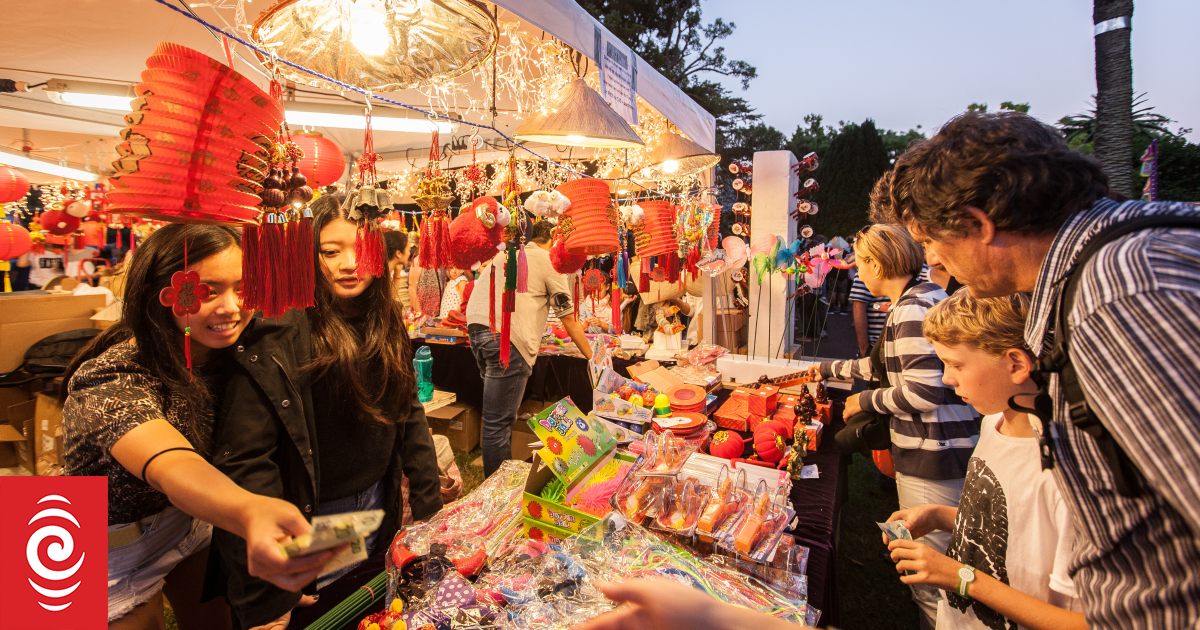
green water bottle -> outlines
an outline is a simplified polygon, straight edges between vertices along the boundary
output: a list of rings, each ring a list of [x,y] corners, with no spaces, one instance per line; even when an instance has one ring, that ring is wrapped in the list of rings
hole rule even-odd
[[[432,381],[432,368],[433,360],[428,346],[422,346],[416,351],[413,363],[419,400],[424,403],[432,399],[434,388]]]

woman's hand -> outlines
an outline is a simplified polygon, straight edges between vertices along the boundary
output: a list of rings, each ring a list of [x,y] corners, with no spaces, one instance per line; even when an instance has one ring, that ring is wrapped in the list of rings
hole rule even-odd
[[[862,412],[862,408],[860,404],[860,396],[863,394],[861,393],[847,398],[844,409],[843,418],[848,420],[855,415]]]
[[[897,511],[887,518],[887,522],[902,520],[914,539],[920,538],[936,530],[942,529],[940,510],[946,507],[936,504],[928,504]],[[889,543],[885,537],[885,544]]]
[[[327,562],[345,549],[348,545],[305,556],[289,559],[282,551],[279,544],[295,536],[299,536],[311,532],[311,526],[297,508],[290,502],[252,494],[253,499],[243,511],[243,530],[247,545],[247,559],[249,573],[282,589],[295,592],[316,579]]]
[[[900,580],[907,584],[926,584],[949,591],[957,590],[958,583],[958,571],[963,564],[942,554],[923,544],[914,541],[896,540],[890,543],[891,558],[896,564],[896,572],[913,571],[915,575],[901,575]]]
[[[820,370],[819,365],[813,365],[806,371],[805,376],[812,382],[820,382],[826,379],[820,374]]]

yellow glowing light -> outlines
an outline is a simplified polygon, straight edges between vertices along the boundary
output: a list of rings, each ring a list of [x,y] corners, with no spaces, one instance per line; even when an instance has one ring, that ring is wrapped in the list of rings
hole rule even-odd
[[[368,8],[356,8],[353,13],[353,20],[351,28],[351,41],[356,48],[365,55],[378,56],[386,52],[388,48],[388,33],[384,23],[386,18],[383,14]]]
[[[568,142],[579,144],[583,144],[586,140],[583,136],[575,135],[568,135],[566,138]]]
[[[675,160],[666,160],[662,165],[662,170],[666,173],[673,173],[679,170],[679,162]]]

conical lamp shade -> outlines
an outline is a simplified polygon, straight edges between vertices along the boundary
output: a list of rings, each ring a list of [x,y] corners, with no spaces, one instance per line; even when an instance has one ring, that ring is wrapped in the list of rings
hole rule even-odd
[[[563,88],[551,114],[534,114],[522,124],[515,133],[515,138],[522,141],[542,142],[561,145],[614,149],[619,148],[637,148],[645,144],[625,121],[593,90],[581,79],[575,79]]]
[[[662,135],[659,145],[649,154],[650,166],[637,174],[634,179],[655,179],[659,177],[680,177],[690,175],[712,167],[720,162],[720,155],[706,149],[694,142],[678,134],[668,132]]]

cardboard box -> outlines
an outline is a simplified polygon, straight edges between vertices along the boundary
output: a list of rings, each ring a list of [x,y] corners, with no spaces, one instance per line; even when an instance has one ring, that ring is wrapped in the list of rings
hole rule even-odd
[[[68,294],[60,295],[38,294],[0,296],[0,313],[4,314],[0,322],[0,373],[11,372],[19,367],[28,348],[47,336],[76,329],[93,328],[92,316],[95,308],[105,307],[106,296],[102,294],[77,296]]]
[[[535,453],[522,498],[522,511],[526,521],[532,520],[567,532],[568,536],[577,533],[599,521],[602,517],[568,507],[562,503],[543,498],[541,494],[546,485],[557,478],[550,467]],[[624,474],[628,474],[637,458],[627,454],[619,453],[613,457],[624,462]],[[621,475],[617,485],[625,478]]]
[[[531,519],[527,517],[523,519],[522,534],[527,538],[537,540],[548,543],[558,544],[575,535],[575,532],[558,528],[538,520]]]
[[[807,449],[809,451],[815,451],[819,448],[821,441],[821,437],[823,433],[824,425],[818,422],[814,422],[804,426],[808,434],[809,442]],[[796,429],[800,429],[798,425]]]
[[[62,408],[56,396],[40,393],[37,395],[34,419],[33,446],[36,459],[45,461],[51,464],[63,465],[63,460],[56,441],[56,435],[61,437]]]
[[[750,413],[747,418],[747,430],[753,432],[762,423],[772,419],[772,416],[762,416],[752,413]]]
[[[482,420],[478,410],[466,405],[454,403],[426,413],[426,419],[433,433],[446,436],[455,450],[466,452],[472,451],[480,445]]]
[[[23,434],[14,427],[8,424],[0,424],[0,468],[10,468],[20,465],[19,449],[19,445],[25,444],[25,438]]]
[[[649,385],[662,394],[684,383],[679,377],[657,363],[651,360],[629,366],[628,370],[631,377],[640,382]]]
[[[593,413],[607,420],[635,423],[640,425],[652,421],[654,417],[652,410],[643,407],[634,405],[615,394],[607,394],[597,390],[593,390]]]
[[[564,398],[527,421],[529,426],[545,445],[538,453],[541,460],[546,462],[570,492],[594,470],[604,465],[611,457],[616,447],[616,441],[602,424],[593,417],[590,421],[581,411],[572,404],[569,398]]]
[[[831,411],[832,403],[816,403],[817,417],[822,424],[828,425],[831,420]]]

